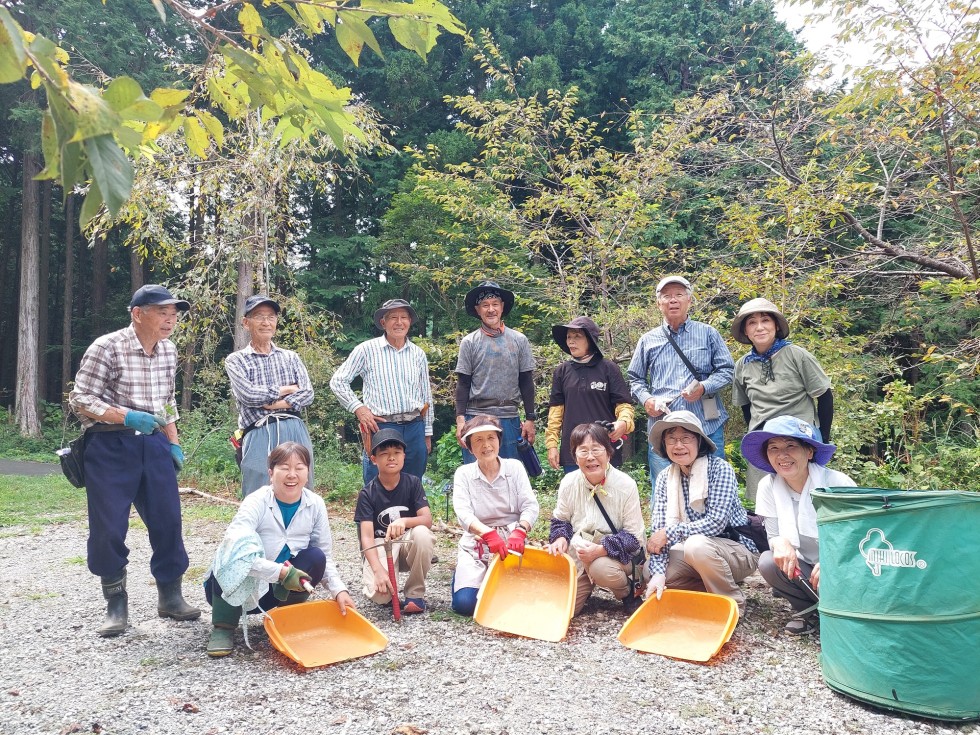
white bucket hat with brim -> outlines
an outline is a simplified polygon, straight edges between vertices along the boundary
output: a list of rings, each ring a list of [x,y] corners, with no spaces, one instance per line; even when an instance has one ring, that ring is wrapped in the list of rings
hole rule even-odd
[[[684,410],[678,410],[668,414],[657,421],[649,433],[649,442],[652,449],[658,456],[669,459],[664,451],[662,438],[664,433],[672,428],[681,427],[701,437],[705,442],[709,450],[709,454],[715,452],[717,448],[715,444],[705,432],[699,418],[692,412]]]
[[[777,323],[777,338],[786,339],[790,333],[790,329],[787,319],[772,302],[764,298],[755,298],[742,305],[732,323],[731,332],[734,339],[743,344],[752,344],[750,339],[745,335],[743,324],[746,319],[753,314],[760,313],[769,313]]]

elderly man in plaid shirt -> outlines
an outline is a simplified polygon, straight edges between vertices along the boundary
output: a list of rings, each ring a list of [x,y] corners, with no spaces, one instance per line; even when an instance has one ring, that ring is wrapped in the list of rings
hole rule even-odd
[[[427,358],[423,350],[409,340],[409,331],[418,318],[412,306],[404,299],[390,299],[374,313],[374,323],[384,335],[358,344],[332,377],[329,385],[342,406],[356,416],[363,438],[362,473],[364,484],[368,485],[378,474],[377,467],[370,461],[371,437],[381,429],[394,429],[407,446],[403,472],[422,478],[431,448],[433,425],[432,397]],[[352,389],[351,382],[358,377],[362,379],[363,390],[360,399]]]
[[[242,498],[270,483],[267,458],[274,448],[288,441],[299,443],[308,449],[312,459],[313,449],[307,428],[300,413],[313,402],[314,393],[307,369],[297,353],[279,347],[273,343],[281,308],[275,300],[263,295],[253,295],[245,301],[243,322],[251,341],[242,349],[232,353],[225,359],[225,367],[239,412],[238,425],[243,434],[241,441]],[[307,486],[313,490],[315,472],[310,464]]]
[[[177,474],[185,462],[175,423],[178,417],[174,398],[177,350],[169,338],[176,325],[179,312],[189,310],[189,302],[175,298],[165,287],[147,284],[134,294],[130,303],[131,325],[98,338],[85,352],[68,401],[85,428],[84,458],[89,522],[88,565],[91,572],[100,576],[107,605],[106,620],[98,632],[103,638],[124,633],[128,619],[126,572],[129,550],[125,544],[131,507],[135,506],[147,528],[152,551],[150,566],[158,588],[158,615],[179,620],[198,619],[201,611],[188,605],[181,594],[182,577],[189,564],[183,541]]]

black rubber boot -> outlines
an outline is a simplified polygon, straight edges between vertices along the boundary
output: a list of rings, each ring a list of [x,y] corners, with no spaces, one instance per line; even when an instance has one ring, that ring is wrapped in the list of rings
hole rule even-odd
[[[213,629],[209,638],[206,651],[208,656],[216,658],[226,656],[234,650],[234,633],[242,613],[242,608],[238,606],[232,606],[219,595],[215,595],[212,600],[212,617]]]
[[[126,573],[125,568],[120,574],[109,577],[101,577],[102,591],[107,603],[106,616],[102,626],[98,630],[98,634],[103,637],[113,637],[121,634],[126,630],[128,619],[128,595],[126,591]]]
[[[179,577],[175,580],[166,584],[157,582],[158,592],[158,616],[167,617],[181,621],[193,620],[199,618],[201,614],[200,609],[191,606],[183,599],[181,588],[183,577]]]

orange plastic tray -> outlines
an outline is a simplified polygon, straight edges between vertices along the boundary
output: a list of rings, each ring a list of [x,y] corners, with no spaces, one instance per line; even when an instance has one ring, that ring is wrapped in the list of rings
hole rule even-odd
[[[273,646],[296,663],[308,668],[323,666],[377,653],[387,646],[388,640],[384,634],[355,610],[348,607],[346,616],[341,615],[338,604],[332,600],[318,600],[274,608],[265,616],[264,627]]]
[[[652,597],[643,603],[625,623],[618,636],[621,643],[629,648],[679,659],[703,662],[713,657],[731,637],[738,620],[738,609],[734,600],[725,596],[703,592],[666,589],[660,601]]]
[[[509,555],[504,561],[497,557],[492,561],[479,592],[473,619],[481,625],[503,632],[530,638],[554,642],[564,638],[573,613],[576,588],[576,569],[571,559],[566,555],[553,556],[545,550],[526,547],[521,565],[517,556]]]

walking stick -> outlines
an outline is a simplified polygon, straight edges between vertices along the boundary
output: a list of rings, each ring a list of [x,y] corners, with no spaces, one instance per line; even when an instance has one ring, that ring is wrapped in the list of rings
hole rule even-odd
[[[401,623],[401,615],[399,595],[395,566],[393,556],[393,541],[387,538],[384,543],[388,570],[389,582],[392,589],[392,603],[393,615],[395,622]]]

